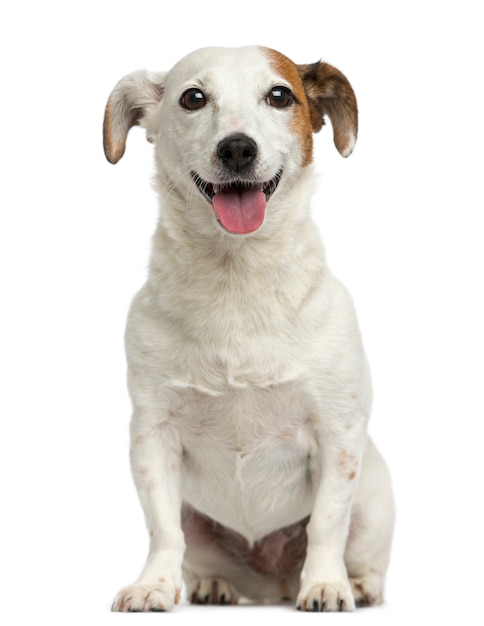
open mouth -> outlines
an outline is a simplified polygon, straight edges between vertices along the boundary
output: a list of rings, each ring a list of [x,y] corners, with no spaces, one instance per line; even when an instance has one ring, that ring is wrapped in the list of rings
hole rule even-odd
[[[220,224],[229,232],[235,234],[247,234],[255,231],[262,225],[265,215],[266,204],[276,189],[282,174],[282,169],[270,181],[261,183],[251,183],[247,181],[234,181],[223,184],[212,183],[205,181],[196,173],[192,172],[192,177],[200,192],[213,206]]]

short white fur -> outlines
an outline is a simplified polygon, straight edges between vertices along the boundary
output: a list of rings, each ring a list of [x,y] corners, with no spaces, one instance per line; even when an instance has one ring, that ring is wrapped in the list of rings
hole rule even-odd
[[[187,549],[182,526],[183,504],[242,535],[251,546],[270,533],[310,515],[306,560],[292,596],[298,607],[307,610],[353,610],[355,602],[381,603],[393,529],[393,503],[387,467],[366,433],[371,404],[371,383],[353,305],[345,288],[331,275],[309,209],[315,178],[312,164],[303,167],[301,141],[291,128],[292,113],[271,108],[263,97],[271,86],[285,84],[263,48],[251,47],[236,49],[202,49],[187,56],[170,71],[157,74],[140,71],[121,80],[108,101],[108,153],[121,155],[135,109],[142,112],[138,120],[155,146],[156,185],[160,198],[160,217],[154,237],[148,279],[133,301],[126,331],[129,389],[133,406],[131,429],[131,467],[151,539],[147,563],[136,582],[118,593],[112,609],[122,611],[170,610],[180,597],[183,566],[189,594],[203,593],[214,579],[227,597],[241,594],[262,599],[276,599],[280,589],[270,578],[262,579],[207,545]],[[252,176],[266,182],[282,169],[281,183],[268,203],[263,226],[250,236],[228,234],[218,223],[213,209],[196,187],[190,172],[195,171],[205,180],[214,181],[216,147],[221,138],[240,132],[255,139],[259,152]],[[182,92],[191,87],[201,88],[210,102],[200,111],[186,111],[179,105]]]

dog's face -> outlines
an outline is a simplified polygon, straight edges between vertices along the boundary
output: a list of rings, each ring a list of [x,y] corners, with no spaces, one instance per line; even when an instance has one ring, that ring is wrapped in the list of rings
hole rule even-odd
[[[127,76],[118,83],[108,102],[105,119],[105,151],[110,162],[117,162],[123,155],[128,128],[138,123],[146,128],[148,139],[156,144],[157,166],[164,186],[183,198],[184,207],[202,204],[205,209],[210,207],[212,225],[234,235],[246,235],[257,231],[263,224],[272,199],[287,193],[296,183],[301,172],[312,160],[312,134],[321,128],[326,113],[333,125],[335,143],[341,154],[348,157],[354,146],[357,129],[356,99],[347,80],[339,71],[324,63],[305,66],[298,66],[278,52],[256,46],[243,48],[206,48],[192,53],[180,61],[170,72],[157,74],[141,71]]]
[[[168,76],[159,121],[157,142],[160,160],[169,152],[168,143],[172,140],[175,160],[182,165],[182,171],[190,174],[190,184],[194,184],[204,200],[213,205],[218,221],[227,231],[237,234],[245,234],[258,230],[264,219],[266,205],[282,178],[293,178],[301,166],[311,159],[312,137],[309,108],[301,80],[294,65],[289,63],[286,71],[277,71],[275,54],[258,48],[223,50],[211,49],[194,53],[180,62]],[[163,131],[169,124],[173,128],[169,134]]]

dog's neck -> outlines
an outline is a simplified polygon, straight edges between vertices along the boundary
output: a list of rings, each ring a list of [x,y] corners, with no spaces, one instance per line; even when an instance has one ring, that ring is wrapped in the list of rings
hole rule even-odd
[[[275,315],[290,320],[300,308],[301,303],[325,276],[327,270],[321,241],[310,215],[309,205],[312,189],[305,176],[305,184],[295,186],[277,206],[268,206],[267,224],[263,225],[260,232],[250,236],[234,236],[227,234],[214,222],[206,229],[206,223],[198,216],[210,217],[207,207],[197,203],[205,200],[196,198],[188,208],[192,215],[187,215],[185,200],[181,197],[178,208],[173,194],[166,198],[161,191],[167,185],[159,186],[161,203],[160,216],[154,238],[147,287],[160,308],[183,324],[184,318],[192,324],[198,319],[198,328],[190,328],[190,332],[212,336],[220,334],[221,319],[233,328],[237,326],[247,334],[252,326],[254,333],[264,332],[264,327]],[[279,328],[285,327],[282,319],[278,321]],[[162,203],[170,201],[169,211]],[[306,265],[309,257],[312,265]],[[287,203],[288,210],[281,203]]]
[[[228,334],[258,335],[267,331],[268,326],[274,326],[285,332],[289,323],[300,309],[302,303],[324,278],[326,270],[319,237],[302,236],[296,231],[290,243],[273,240],[258,240],[251,238],[236,240],[230,246],[212,241],[212,246],[198,245],[187,250],[187,242],[175,242],[163,228],[158,228],[155,239],[147,286],[151,294],[165,314],[177,319],[177,324],[188,324],[186,332],[213,342]],[[303,260],[308,257],[314,259],[312,266],[303,268]],[[311,232],[311,226],[300,225]],[[279,318],[276,325],[275,315]]]

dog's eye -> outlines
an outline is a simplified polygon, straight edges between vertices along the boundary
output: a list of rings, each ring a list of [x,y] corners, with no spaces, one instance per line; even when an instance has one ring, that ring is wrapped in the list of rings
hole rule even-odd
[[[196,88],[190,88],[183,93],[180,99],[180,105],[184,108],[188,110],[197,110],[202,108],[206,105],[207,101],[206,97],[200,89]]]
[[[272,88],[267,97],[267,103],[272,106],[279,108],[285,108],[291,105],[294,101],[294,97],[291,91],[287,87],[281,86],[277,86]]]

